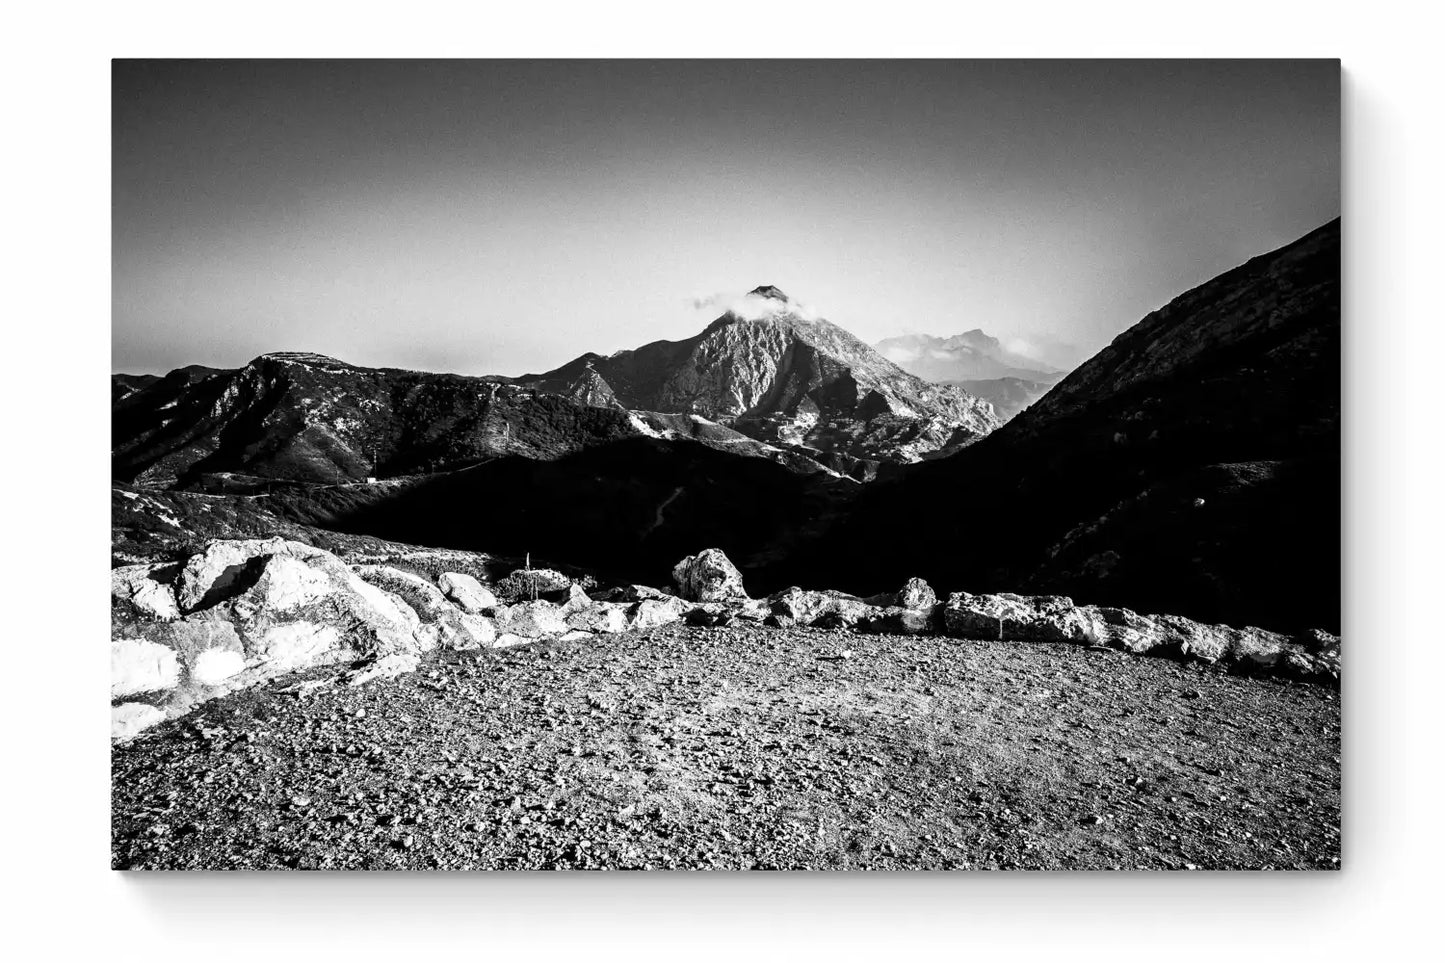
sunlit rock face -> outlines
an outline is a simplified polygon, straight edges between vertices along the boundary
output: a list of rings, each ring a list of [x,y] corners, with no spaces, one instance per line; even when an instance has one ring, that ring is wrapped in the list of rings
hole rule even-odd
[[[994,408],[959,387],[931,384],[906,372],[843,329],[820,318],[771,284],[756,288],[695,337],[680,342],[658,342],[607,357],[591,354],[523,383],[567,397],[591,399],[637,411],[701,416],[771,445],[803,447],[860,458],[906,463],[963,447],[994,429],[1000,422]]]

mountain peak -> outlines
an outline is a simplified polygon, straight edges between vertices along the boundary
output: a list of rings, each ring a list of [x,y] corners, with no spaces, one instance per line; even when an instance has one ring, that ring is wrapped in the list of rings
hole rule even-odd
[[[263,354],[252,360],[252,366],[267,361],[328,368],[336,368],[351,369],[353,365],[330,356],[312,352],[294,351],[271,351]]]
[[[748,292],[749,296],[755,296],[779,300],[785,302],[789,300],[787,296],[782,290],[775,286],[770,285],[761,285]]]

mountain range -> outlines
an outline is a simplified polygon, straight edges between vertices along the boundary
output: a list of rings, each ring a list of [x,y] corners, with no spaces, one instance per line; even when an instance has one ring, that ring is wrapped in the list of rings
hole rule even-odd
[[[946,338],[925,334],[910,334],[886,339],[874,345],[875,350],[907,372],[936,383],[959,387],[992,405],[1002,421],[1009,420],[1045,394],[1066,373],[1038,358],[1008,349],[997,339],[978,328]]]
[[[888,338],[875,344],[874,348],[883,356],[914,375],[938,383],[1016,378],[1033,381],[1052,381],[1062,374],[1057,368],[1030,356],[1008,349],[997,339],[978,328],[945,338],[927,334],[910,334]]]
[[[606,357],[590,353],[548,373],[518,377],[476,377],[356,366],[328,356],[302,352],[268,352],[239,369],[184,367],[165,376],[113,375],[113,477],[129,482],[186,487],[206,476],[229,475],[319,483],[421,474],[467,467],[508,455],[547,460],[627,437],[689,440],[737,454],[772,459],[797,472],[826,472],[859,480],[873,479],[881,466],[940,456],[974,442],[1001,423],[991,406],[958,388],[931,385],[898,369],[841,328],[803,315],[776,287],[752,291],[745,316],[730,310],[693,339],[655,343]]]
[[[1086,601],[1287,630],[1339,624],[1339,220],[1188,291],[1130,328],[1002,427],[989,403],[958,387],[929,384],[766,285],[694,337],[607,356],[589,354],[544,374],[483,378],[358,367],[316,354],[268,353],[239,369],[185,368],[166,375],[113,377],[113,475],[124,484],[173,489],[172,499],[248,496],[246,516],[427,545],[511,553],[530,551],[661,585],[678,556],[720,546],[763,593],[795,583],[873,594],[913,576],[970,591],[1059,592]]]

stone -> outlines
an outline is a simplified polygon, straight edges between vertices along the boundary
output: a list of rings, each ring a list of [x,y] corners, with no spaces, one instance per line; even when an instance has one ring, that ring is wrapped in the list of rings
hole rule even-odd
[[[1153,619],[1126,608],[1101,606],[1086,606],[1077,610],[1087,622],[1090,643],[1141,654],[1163,645],[1172,635],[1169,629]]]
[[[743,584],[741,574],[720,549],[709,548],[695,555],[686,557],[673,568],[673,578],[682,599],[694,602],[708,602],[747,597]]]
[[[253,637],[250,648],[253,655],[266,664],[273,674],[279,674],[319,663],[325,655],[340,649],[341,633],[337,626],[311,621],[296,621],[267,626]]]
[[[181,617],[175,592],[171,584],[177,571],[177,566],[170,564],[156,565],[145,564],[119,567],[111,570],[112,605],[130,616],[146,620],[170,621]]]
[[[202,685],[211,686],[219,685],[243,671],[245,667],[245,660],[240,652],[222,648],[209,648],[197,654],[190,670],[191,679]]]
[[[944,608],[944,630],[950,636],[969,639],[1044,642],[1078,642],[1087,644],[1093,641],[1091,621],[1077,609],[1069,598],[1060,596],[1023,596],[1007,593],[980,595],[953,592]]]
[[[147,729],[165,720],[167,714],[157,707],[142,703],[131,702],[112,706],[111,739],[116,742],[125,742]]]
[[[658,627],[676,622],[682,619],[692,606],[681,599],[669,596],[662,599],[645,599],[634,604],[628,612],[628,626],[635,630],[643,630]]]
[[[686,625],[698,627],[724,627],[730,625],[734,620],[732,615],[719,607],[713,607],[700,604],[686,612],[683,620]]]
[[[167,646],[143,639],[120,639],[112,641],[111,656],[111,697],[116,698],[171,689],[177,686],[181,679],[181,667],[175,651]]]
[[[1287,636],[1252,626],[1247,626],[1241,629],[1228,630],[1229,646],[1227,653],[1230,660],[1236,664],[1253,668],[1271,667],[1284,660],[1294,647]],[[1219,629],[1225,627],[1201,627]]]
[[[870,612],[855,623],[858,631],[871,634],[893,634],[914,635],[929,634],[936,630],[937,624],[932,608],[925,610],[911,609],[900,606],[872,607]]]
[[[175,586],[178,604],[182,612],[189,612],[208,607],[226,598],[238,594],[254,582],[254,577],[259,571],[255,561],[283,554],[304,558],[327,554],[318,549],[278,537],[265,539],[213,540],[201,552],[190,557],[183,566]]]
[[[563,613],[559,607],[547,601],[539,600],[521,602],[508,606],[499,607],[495,613],[495,627],[500,634],[509,634],[531,639],[565,633],[569,628]]]
[[[851,627],[870,613],[870,605],[857,597],[838,592],[805,590],[797,587],[792,587],[768,597],[767,603],[773,615],[795,624],[814,625],[826,623],[826,627],[838,628]]]
[[[938,600],[934,591],[928,583],[920,578],[915,577],[908,580],[898,594],[897,605],[905,609],[916,611],[932,611]]]
[[[433,645],[426,646],[461,651],[490,647],[495,640],[496,631],[492,621],[483,616],[469,613],[451,602],[439,587],[419,575],[380,565],[357,566],[355,571],[364,581],[396,596],[415,612],[424,631],[434,637]],[[496,599],[488,592],[487,597],[492,599],[492,608]],[[473,596],[474,603],[486,600]]]
[[[1155,647],[1163,646],[1165,650],[1157,654],[1172,654],[1212,662],[1224,660],[1237,650],[1241,632],[1230,627],[1204,624],[1180,617],[1168,615],[1156,615],[1148,618],[1158,628],[1157,632],[1159,639]]]
[[[557,605],[562,612],[566,615],[579,610],[591,607],[595,603],[578,584],[572,584],[560,592],[552,593],[548,600]]]
[[[414,652],[401,652],[390,654],[374,659],[355,669],[348,671],[341,679],[346,685],[354,687],[379,679],[395,678],[399,676],[416,670],[420,664],[420,657]]]
[[[198,673],[209,677],[217,671],[216,667],[236,663],[245,664],[245,648],[234,626],[231,622],[199,617],[187,617],[177,621],[131,623],[118,630],[121,638],[145,639],[174,650],[181,663],[188,668],[191,681],[198,681]],[[224,661],[216,663],[217,653],[228,653]],[[200,667],[203,656],[206,660],[205,667]]]
[[[591,632],[613,634],[626,631],[629,625],[628,606],[620,603],[594,602],[591,606],[576,609],[566,614],[566,624],[573,629]]]
[[[871,605],[884,608],[897,607],[914,610],[931,610],[938,602],[936,594],[929,584],[921,578],[914,577],[909,579],[900,591],[885,593],[862,600]]]
[[[495,595],[472,576],[462,573],[447,572],[441,575],[438,580],[441,593],[465,613],[476,615],[497,607],[499,603]]]
[[[762,622],[768,619],[771,613],[771,608],[765,600],[742,599],[730,599],[725,601],[692,604],[685,612],[684,617],[688,624],[704,626],[724,626],[733,624],[739,620]]]
[[[1338,655],[1340,651],[1340,637],[1319,629],[1312,629],[1295,638],[1294,642],[1309,653]]]
[[[1085,605],[1073,611],[1086,620],[1092,641],[1096,644],[1132,652],[1231,665],[1293,677],[1322,680],[1338,678],[1339,664],[1338,639],[1324,633],[1309,640],[1322,648],[1312,651],[1295,638],[1251,626],[1241,628],[1201,623],[1175,615],[1143,615],[1124,608]]]
[[[148,692],[161,694],[160,712],[177,716],[207,699],[305,667],[360,662],[362,674],[372,664],[383,675],[416,666],[421,653],[436,646],[440,633],[402,597],[369,583],[333,555],[313,547],[279,539],[214,540],[180,566],[173,589],[181,617],[137,620],[138,607],[118,616],[112,644],[113,699]],[[496,635],[487,621],[464,623],[470,617],[441,601],[472,645]],[[424,594],[402,585],[424,611],[433,612]],[[134,582],[131,573],[124,573],[123,586]],[[160,617],[169,615],[163,605],[155,607]]]

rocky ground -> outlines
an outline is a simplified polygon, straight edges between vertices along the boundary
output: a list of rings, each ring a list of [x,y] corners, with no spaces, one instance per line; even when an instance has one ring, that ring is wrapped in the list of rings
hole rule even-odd
[[[352,688],[324,684],[336,670],[302,672],[283,685],[225,696],[113,750],[113,866],[126,869],[1331,869],[1339,867],[1340,723],[1338,692],[1330,686],[1248,678],[1213,669],[1070,644],[962,641],[941,636],[860,635],[809,628],[678,626],[644,632],[471,652],[437,651],[417,672]]]

